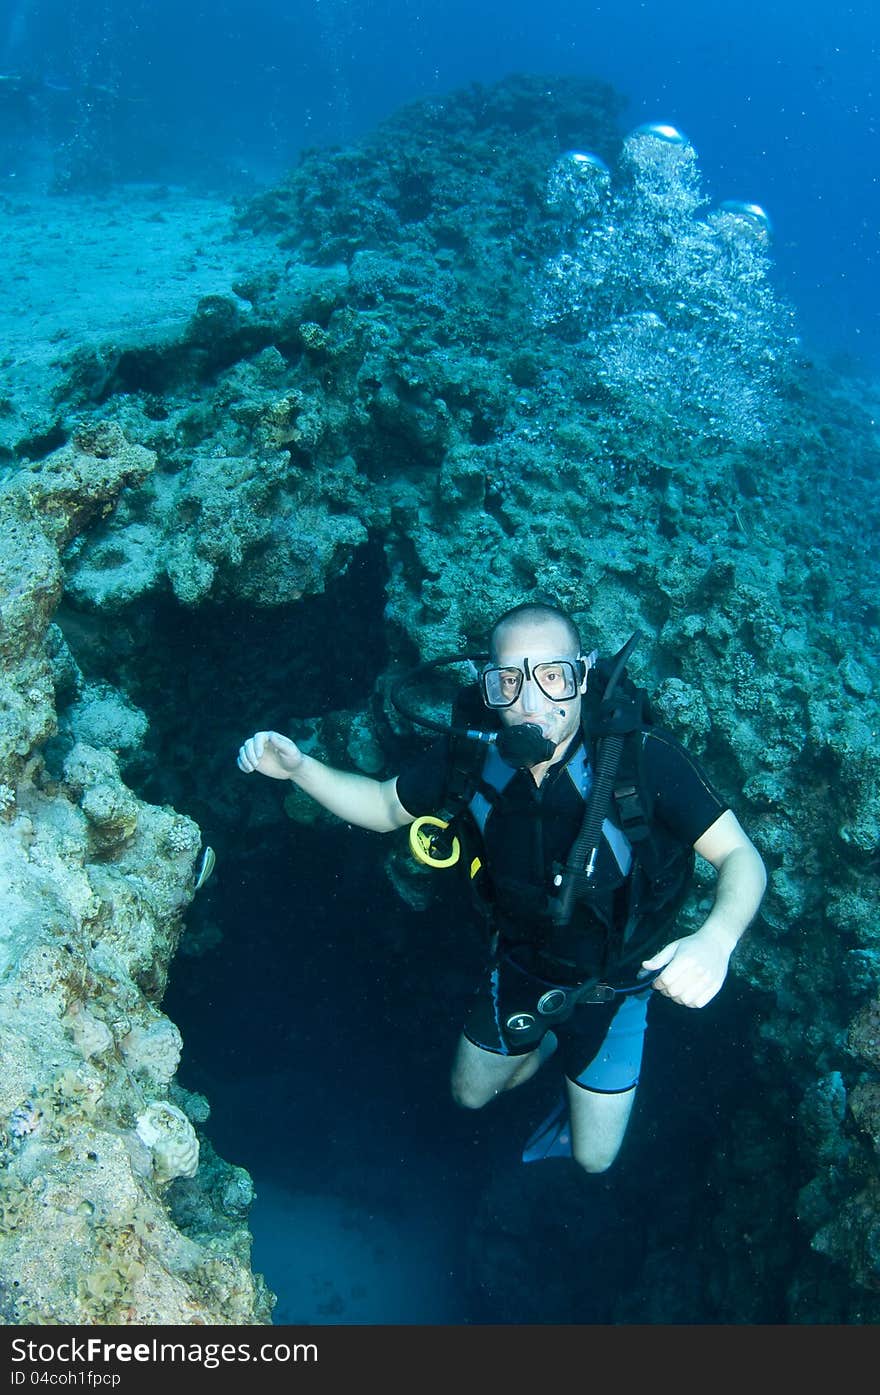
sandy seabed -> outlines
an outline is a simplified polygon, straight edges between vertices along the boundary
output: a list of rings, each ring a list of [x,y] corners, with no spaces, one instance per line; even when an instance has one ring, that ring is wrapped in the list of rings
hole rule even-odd
[[[242,274],[278,253],[273,239],[234,233],[234,203],[169,186],[122,184],[105,193],[56,195],[7,187],[0,196],[0,242],[4,275],[0,297],[0,398],[12,403],[27,429],[43,435],[55,417],[54,395],[76,350],[122,348],[165,343],[179,335],[204,295],[234,295],[233,286]]]
[[[248,1219],[254,1239],[252,1267],[263,1275],[278,1299],[272,1322],[281,1325],[351,1325],[460,1324],[461,1297],[456,1283],[453,1245],[443,1217],[424,1212],[389,1212],[353,1203],[340,1196],[286,1190],[276,1183],[256,1178],[257,1200]]]

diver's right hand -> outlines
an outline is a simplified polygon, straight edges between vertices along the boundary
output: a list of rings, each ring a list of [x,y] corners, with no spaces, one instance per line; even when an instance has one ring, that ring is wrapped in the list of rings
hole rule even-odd
[[[282,734],[272,731],[256,733],[240,747],[237,759],[238,767],[245,773],[257,772],[274,779],[289,780],[305,759],[304,754],[294,742]]]

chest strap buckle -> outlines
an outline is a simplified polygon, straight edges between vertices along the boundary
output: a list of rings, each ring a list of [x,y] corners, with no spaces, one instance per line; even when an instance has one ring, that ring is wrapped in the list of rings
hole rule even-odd
[[[613,1001],[616,995],[616,991],[612,986],[602,983],[587,985],[577,991],[576,996],[578,1003],[603,1003]]]

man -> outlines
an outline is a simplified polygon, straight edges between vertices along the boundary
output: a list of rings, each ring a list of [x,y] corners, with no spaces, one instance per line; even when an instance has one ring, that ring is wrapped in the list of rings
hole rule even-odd
[[[568,1152],[587,1173],[603,1172],[614,1162],[623,1141],[638,1083],[649,1000],[657,992],[686,1007],[702,1008],[717,994],[725,979],[731,954],[759,908],[767,881],[762,859],[732,812],[682,746],[658,727],[639,730],[639,770],[651,797],[651,838],[638,849],[624,828],[636,827],[609,807],[591,863],[592,895],[579,894],[567,916],[556,893],[583,820],[594,772],[584,741],[582,707],[595,655],[583,655],[578,630],[568,615],[551,604],[527,603],[502,614],[490,633],[489,661],[481,675],[482,702],[499,727],[466,806],[472,841],[466,864],[479,867],[491,902],[492,952],[458,1045],[452,1073],[452,1095],[461,1106],[476,1109],[529,1078],[557,1047],[565,1069],[567,1106],[534,1140],[526,1159]],[[291,780],[339,818],[375,831],[393,831],[444,805],[450,779],[451,746],[442,737],[396,777],[383,782],[324,766],[277,732],[257,732],[238,751],[239,769]],[[717,874],[713,908],[697,932],[676,939],[672,925],[692,870],[692,849],[713,866]]]

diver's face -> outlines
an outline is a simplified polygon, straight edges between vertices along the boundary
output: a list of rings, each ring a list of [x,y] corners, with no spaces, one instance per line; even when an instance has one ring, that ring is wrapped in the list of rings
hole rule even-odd
[[[574,664],[579,656],[572,649],[572,642],[564,625],[552,622],[537,626],[524,624],[503,628],[491,656],[492,665],[502,669],[519,670],[528,676],[524,678],[518,695],[511,705],[497,708],[499,720],[507,727],[531,722],[539,726],[544,736],[553,741],[558,749],[567,744],[579,727],[581,714],[581,695],[586,684],[582,683],[574,697],[554,696],[554,688],[559,681],[552,666],[556,660],[568,660]],[[532,674],[538,665],[550,665],[542,670],[541,685]]]

